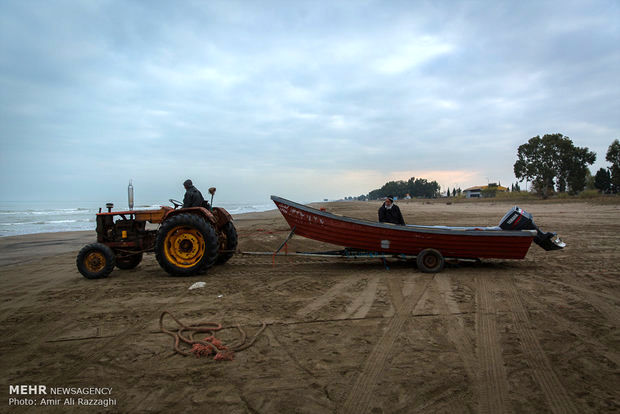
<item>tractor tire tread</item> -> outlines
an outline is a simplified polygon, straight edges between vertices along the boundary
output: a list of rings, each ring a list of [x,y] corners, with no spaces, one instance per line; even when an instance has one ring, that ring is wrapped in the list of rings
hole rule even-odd
[[[227,242],[225,250],[228,250],[229,252],[219,254],[215,264],[220,265],[226,263],[229,259],[233,257],[238,244],[238,237],[236,229],[232,221],[230,221],[222,227],[221,232],[225,234]]]
[[[90,279],[97,279],[106,278],[113,270],[115,266],[115,255],[112,249],[106,245],[101,243],[92,243],[83,247],[79,252],[76,259],[77,268],[84,277]],[[104,256],[106,262],[104,268],[98,272],[92,272],[87,269],[84,260],[86,258],[87,254],[96,250],[100,251]]]
[[[215,230],[210,223],[199,216],[189,213],[182,213],[165,220],[161,226],[157,234],[155,246],[156,259],[162,268],[172,276],[192,276],[204,273],[215,264],[217,259],[218,245],[218,239]],[[195,266],[188,268],[184,268],[178,267],[168,261],[165,254],[164,249],[165,238],[169,231],[181,225],[191,227],[200,231],[204,237],[205,245],[205,253],[203,257]]]

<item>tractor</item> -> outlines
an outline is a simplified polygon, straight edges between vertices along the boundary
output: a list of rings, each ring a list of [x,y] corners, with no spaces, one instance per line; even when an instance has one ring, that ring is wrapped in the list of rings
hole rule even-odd
[[[89,279],[105,278],[112,272],[115,266],[121,269],[133,269],[141,262],[144,253],[155,252],[156,259],[162,268],[172,276],[191,276],[204,273],[213,266],[227,262],[234,254],[237,247],[237,233],[230,214],[224,208],[212,207],[207,201],[200,207],[182,208],[182,203],[173,199],[169,199],[174,207],[164,206],[156,210],[133,210],[133,197],[130,197],[130,209],[126,211],[112,211],[113,203],[106,203],[107,213],[100,210],[96,217],[97,242],[84,246],[77,255],[77,268],[83,276]],[[147,229],[147,223],[160,224],[156,229]],[[213,197],[216,188],[212,188],[209,191]]]

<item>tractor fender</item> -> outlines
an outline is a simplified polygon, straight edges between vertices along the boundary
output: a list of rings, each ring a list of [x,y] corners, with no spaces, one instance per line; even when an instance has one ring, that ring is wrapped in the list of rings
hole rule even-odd
[[[212,212],[215,217],[217,221],[217,226],[218,230],[222,228],[229,222],[233,221],[233,219],[230,213],[226,210],[222,208],[218,207],[213,207]]]
[[[184,208],[180,209],[172,210],[166,213],[164,217],[163,222],[170,218],[179,214],[194,214],[203,217],[207,222],[211,223],[214,227],[219,224],[217,219],[212,212],[202,207],[192,207],[188,208]]]

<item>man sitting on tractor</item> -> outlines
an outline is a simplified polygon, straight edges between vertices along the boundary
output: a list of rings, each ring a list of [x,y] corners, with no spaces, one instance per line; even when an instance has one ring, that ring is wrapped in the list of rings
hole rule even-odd
[[[205,201],[200,191],[195,187],[190,179],[187,179],[183,184],[186,191],[183,201],[183,205],[182,208],[197,207],[202,207]]]

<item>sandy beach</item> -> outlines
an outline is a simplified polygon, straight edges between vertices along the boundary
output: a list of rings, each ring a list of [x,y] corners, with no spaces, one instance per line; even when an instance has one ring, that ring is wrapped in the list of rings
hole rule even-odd
[[[87,280],[76,271],[75,258],[80,247],[95,240],[94,232],[50,233],[0,238],[0,294],[2,398],[0,412],[137,412],[304,413],[361,413],[512,412],[595,413],[620,411],[620,204],[583,202],[536,202],[521,204],[544,231],[558,231],[568,248],[548,253],[533,244],[524,260],[485,260],[479,264],[450,265],[440,274],[423,274],[411,262],[388,260],[388,268],[378,259],[352,259],[279,256],[272,265],[272,256],[237,254],[227,264],[211,269],[208,274],[189,278],[169,277],[149,254],[135,270],[116,270],[105,280]],[[237,323],[252,337],[264,321],[268,326],[251,347],[236,354],[233,362],[175,355],[172,337],[159,332],[158,319],[165,309],[187,323],[220,322],[225,328],[216,335],[227,344],[238,340]],[[493,226],[513,204],[508,202],[411,201],[398,203],[408,224]],[[274,252],[288,233],[288,226],[277,210],[235,216],[240,252]],[[86,399],[108,399],[108,407],[73,404],[41,407],[41,395],[17,396],[34,399],[38,407],[10,406],[10,386],[22,384],[82,388],[111,388],[110,393]],[[375,220],[379,202],[338,202],[321,204],[332,213]],[[288,252],[335,249],[331,246],[295,236],[288,244]],[[188,290],[197,281],[207,282],[205,288]]]

